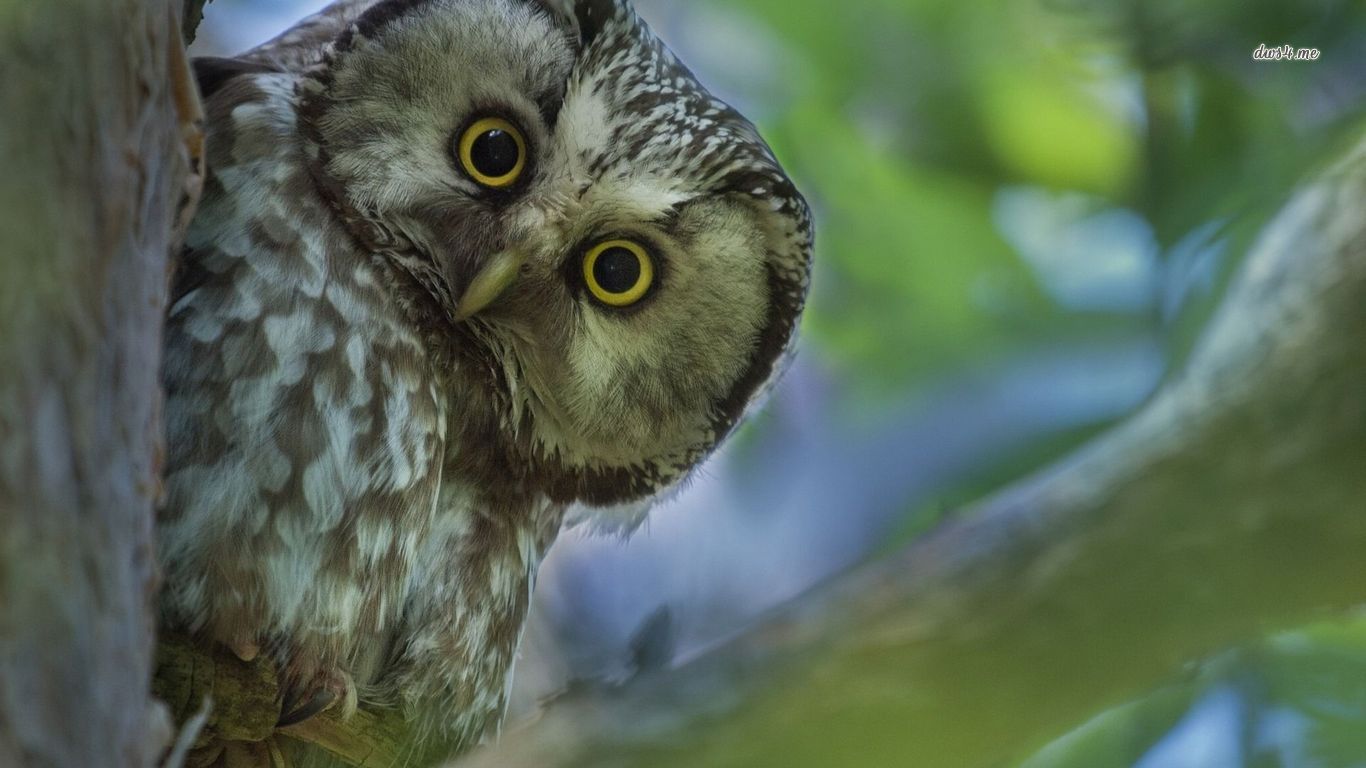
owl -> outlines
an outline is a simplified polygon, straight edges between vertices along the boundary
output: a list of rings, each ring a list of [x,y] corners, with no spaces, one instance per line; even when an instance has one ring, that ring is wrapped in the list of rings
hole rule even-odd
[[[785,363],[807,292],[813,237],[807,205],[750,122],[706,91],[622,0],[343,0],[261,47],[234,58],[196,62],[207,113],[207,178],[174,284],[165,341],[167,492],[157,521],[161,627],[276,662],[282,678],[282,723],[297,722],[331,706],[396,709],[411,726],[413,755],[454,753],[496,733],[538,564],[563,525],[582,517],[629,530],[655,500],[678,488],[731,431]],[[298,764],[328,764],[299,747]]]

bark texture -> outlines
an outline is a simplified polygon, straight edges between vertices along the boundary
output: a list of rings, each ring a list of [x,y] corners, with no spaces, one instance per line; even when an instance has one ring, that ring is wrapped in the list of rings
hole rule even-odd
[[[1295,193],[1254,244],[1187,365],[1138,414],[1060,464],[991,497],[900,553],[860,569],[788,608],[727,646],[688,665],[614,689],[578,692],[549,707],[537,722],[504,733],[500,744],[461,763],[469,768],[596,765],[821,766],[838,765],[989,766],[1013,764],[1094,714],[1178,675],[1184,663],[1267,632],[1338,614],[1366,602],[1361,560],[1366,545],[1366,221],[1366,149],[1366,142]]]
[[[154,576],[152,509],[159,485],[159,358],[168,261],[177,226],[193,199],[197,103],[184,61],[178,3],[171,0],[57,0],[0,3],[0,214],[0,572],[0,766],[147,766],[157,758],[171,736],[169,721],[150,697]]]

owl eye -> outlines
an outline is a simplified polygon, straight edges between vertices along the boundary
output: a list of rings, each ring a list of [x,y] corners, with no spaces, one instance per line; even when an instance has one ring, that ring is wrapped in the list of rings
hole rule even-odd
[[[488,117],[477,120],[468,126],[459,137],[456,148],[456,156],[462,168],[474,181],[489,188],[504,189],[516,183],[526,166],[526,143],[521,131],[507,120],[495,117]]]
[[[604,304],[615,307],[625,307],[637,303],[646,295],[654,282],[654,269],[652,260],[645,248],[635,242],[619,239],[606,241],[595,246],[586,253],[583,262],[583,276],[588,289],[596,299]]]

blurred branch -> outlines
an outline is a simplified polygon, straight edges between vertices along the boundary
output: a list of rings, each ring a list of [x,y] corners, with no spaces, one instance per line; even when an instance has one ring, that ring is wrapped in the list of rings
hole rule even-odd
[[[551,705],[537,721],[504,734],[500,745],[472,756],[461,766],[686,765],[825,765],[893,762],[921,767],[998,765],[1016,761],[1097,712],[1144,692],[1207,653],[1366,602],[1361,560],[1366,547],[1366,216],[1366,146],[1364,142],[1348,158],[1299,189],[1263,230],[1185,368],[1133,417],[1071,458],[984,501],[898,554],[860,569],[787,608],[736,640],[682,668],[637,679],[619,689],[581,691]]]

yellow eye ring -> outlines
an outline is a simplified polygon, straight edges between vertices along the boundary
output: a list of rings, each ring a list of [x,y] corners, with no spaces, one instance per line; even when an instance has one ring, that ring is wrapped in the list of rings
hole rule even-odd
[[[590,292],[601,303],[615,307],[627,307],[640,301],[650,289],[654,281],[654,268],[652,260],[644,247],[632,241],[621,239],[603,241],[589,250],[583,260],[583,278]]]
[[[462,168],[474,181],[489,188],[504,189],[516,183],[525,169],[527,160],[526,142],[520,130],[508,120],[496,117],[487,117],[475,121],[466,128],[459,138],[456,154]]]

